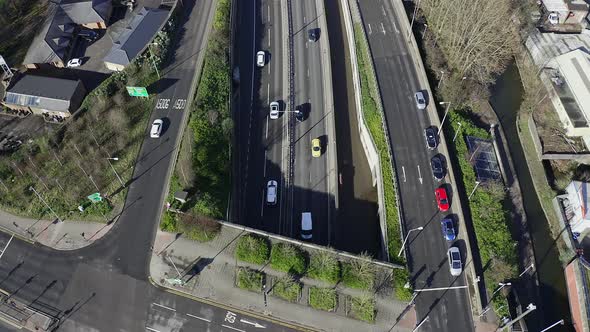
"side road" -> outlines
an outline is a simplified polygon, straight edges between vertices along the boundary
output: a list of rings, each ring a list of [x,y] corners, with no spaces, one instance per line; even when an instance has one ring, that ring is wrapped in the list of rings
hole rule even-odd
[[[116,221],[109,223],[103,223],[80,221],[70,221],[60,222],[56,220],[33,219],[13,215],[4,211],[0,211],[0,231],[10,234],[32,243],[38,243],[59,250],[73,250],[82,248],[92,243],[103,236],[109,231]]]
[[[413,308],[396,323],[407,305],[393,299],[392,295],[383,296],[375,294],[377,314],[374,325],[346,317],[346,311],[350,309],[345,300],[347,296],[341,295],[338,299],[337,309],[333,312],[320,311],[307,306],[309,286],[327,286],[318,281],[301,277],[304,286],[297,303],[290,303],[272,296],[272,289],[267,289],[268,296],[261,292],[252,292],[240,289],[235,284],[235,272],[237,267],[246,266],[266,273],[266,284],[270,286],[269,280],[284,274],[273,270],[267,265],[261,267],[237,261],[234,255],[234,251],[237,240],[245,232],[223,225],[220,233],[214,240],[206,243],[195,242],[175,234],[158,231],[155,242],[150,267],[150,274],[153,281],[160,285],[188,295],[230,305],[236,308],[272,317],[276,319],[325,331],[410,331],[415,325],[415,314]],[[361,292],[336,285],[338,292],[346,295],[359,296]],[[177,279],[183,280],[183,285],[172,285]]]

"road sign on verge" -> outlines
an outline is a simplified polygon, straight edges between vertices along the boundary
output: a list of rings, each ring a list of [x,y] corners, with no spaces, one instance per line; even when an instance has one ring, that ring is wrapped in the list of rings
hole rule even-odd
[[[100,202],[102,201],[102,197],[101,197],[100,193],[95,193],[88,196],[86,197],[93,203]]]
[[[133,87],[127,86],[126,88],[130,96],[135,97],[147,97],[149,96],[146,88],[144,87]]]

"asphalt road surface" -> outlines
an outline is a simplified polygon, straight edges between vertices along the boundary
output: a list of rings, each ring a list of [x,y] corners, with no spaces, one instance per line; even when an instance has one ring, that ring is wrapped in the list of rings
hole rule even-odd
[[[163,134],[159,139],[149,139],[147,132],[129,188],[124,211],[109,233],[89,246],[76,251],[64,252],[14,239],[2,257],[0,264],[0,288],[40,311],[59,320],[53,325],[64,331],[176,331],[180,329],[193,330],[249,331],[256,328],[242,320],[256,322],[272,330],[283,331],[288,329],[260,319],[249,317],[215,306],[174,295],[153,286],[148,282],[150,247],[153,242],[166,189],[165,183],[178,140],[181,135],[180,125],[188,109],[187,100],[191,92],[191,83],[196,74],[197,58],[205,48],[207,35],[214,12],[213,1],[183,0],[182,32],[170,64],[161,72],[162,78],[151,90],[157,92],[157,104],[151,118],[165,118]],[[0,234],[0,243],[2,247],[8,240],[8,235]]]
[[[423,131],[431,122],[426,111],[417,109],[413,97],[414,92],[423,89],[418,80],[417,70],[412,60],[406,40],[408,31],[403,31],[390,0],[359,0],[365,29],[367,33],[380,89],[398,177],[400,185],[399,191],[402,215],[406,231],[423,225],[424,231],[411,233],[408,242],[409,253],[408,258],[412,278],[416,289],[458,287],[466,285],[463,275],[456,278],[450,275],[447,257],[447,251],[450,245],[442,236],[440,221],[444,216],[453,212],[439,213],[434,196],[434,189],[440,185],[433,177],[430,166],[430,159],[436,152],[427,150]],[[473,331],[473,324],[467,292],[465,288],[421,292],[416,299],[418,322],[428,317],[421,329],[432,331]],[[461,240],[454,244],[462,249]],[[405,13],[398,14],[405,19]],[[457,227],[463,227],[460,220]]]
[[[239,175],[242,191],[240,198],[244,203],[239,207],[243,216],[239,222],[248,226],[299,239],[301,212],[312,212],[313,224],[313,243],[328,244],[332,211],[334,207],[334,196],[330,191],[329,182],[335,178],[335,161],[332,148],[335,137],[329,137],[331,104],[331,94],[325,94],[326,79],[324,66],[330,66],[329,59],[322,55],[321,42],[327,48],[326,30],[320,31],[320,41],[308,41],[308,29],[325,27],[325,19],[316,6],[320,6],[314,1],[292,1],[292,9],[294,40],[294,90],[295,105],[305,108],[307,116],[303,122],[295,123],[294,171],[293,186],[287,188],[289,137],[289,118],[294,116],[289,106],[288,22],[287,1],[261,0],[254,2],[240,2],[239,60],[240,76],[240,98],[236,112],[240,161],[246,167],[239,168]],[[278,203],[272,206],[265,203],[266,185],[271,179],[279,183]],[[311,140],[318,137],[323,141],[322,157],[313,158],[311,154]],[[269,119],[269,104],[274,101],[280,102],[281,116],[277,119]],[[261,68],[255,65],[255,53],[261,50],[266,52],[267,58],[265,66]]]

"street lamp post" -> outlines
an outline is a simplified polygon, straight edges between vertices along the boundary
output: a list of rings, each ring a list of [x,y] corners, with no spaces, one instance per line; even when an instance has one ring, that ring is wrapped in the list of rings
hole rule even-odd
[[[426,24],[424,24],[424,29],[422,35],[422,39],[424,39],[426,32],[428,28],[428,25]]]
[[[530,263],[532,264],[526,268],[523,272],[519,274],[519,278],[520,277],[526,273],[527,271],[533,268],[534,268],[534,263]]]
[[[420,0],[418,0],[418,1],[414,10],[410,26],[408,33],[408,34],[407,38],[409,38],[412,32],[413,24],[415,20],[415,17],[420,4]]]
[[[511,321],[507,323],[503,326],[499,327],[496,331],[500,331],[509,328],[515,323],[531,312],[535,310],[536,310],[536,306],[532,303],[530,303],[527,307],[527,311],[524,312],[520,315]]]
[[[476,183],[475,187],[474,188],[470,194],[468,198],[469,201],[470,199],[481,182],[479,181],[474,182]]]
[[[457,137],[459,132],[460,132],[462,124],[461,122],[457,122],[459,127],[455,133],[454,138],[453,136],[453,141],[454,143]]]
[[[490,298],[491,299],[493,299],[495,294],[500,291],[500,290],[506,286],[511,286],[511,283],[509,282],[507,283],[498,283],[499,287],[500,286],[497,290],[493,292]]]
[[[429,316],[426,316],[412,331],[413,332],[417,331],[427,320],[428,322]]]
[[[441,71],[441,77],[437,85],[437,90],[439,89],[442,82],[444,78],[445,71],[441,70],[440,73]]]
[[[35,187],[30,186],[29,189],[31,191],[33,191],[44,204],[55,216],[59,222],[63,222],[61,219],[55,212],[41,196],[34,188]]]
[[[447,106],[442,120],[441,123],[440,127],[437,133],[437,136],[440,135],[440,131],[441,132],[445,121],[447,116],[450,109],[450,106],[451,102],[439,102],[440,105],[442,105],[446,104]]]
[[[151,50],[151,45],[159,45],[156,43],[149,43],[148,46],[148,50],[150,54],[154,68],[157,74],[159,80],[161,78],[157,67],[155,61],[154,56]]]
[[[403,250],[411,232],[414,231],[419,231],[423,230],[423,227],[422,226],[412,229],[409,230],[404,240],[401,248],[398,254],[398,258],[400,256]]]
[[[564,320],[562,319],[560,320],[548,327],[540,331],[540,332],[544,332],[547,331],[552,328],[558,325],[564,325]]]
[[[112,160],[116,161],[120,159],[116,157],[109,157],[107,158],[106,158],[109,164],[116,176],[121,185],[121,186],[125,187],[125,185],[121,178],[120,177],[118,173],[112,164],[111,161]]]

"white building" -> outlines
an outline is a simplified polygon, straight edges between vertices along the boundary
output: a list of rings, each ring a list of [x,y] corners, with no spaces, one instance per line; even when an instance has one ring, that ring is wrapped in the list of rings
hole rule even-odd
[[[566,220],[569,222],[572,232],[582,233],[586,230],[590,228],[590,204],[589,206],[590,198],[590,183],[577,181],[573,181],[566,187],[566,194],[563,195],[561,200],[563,205],[564,212]]]

